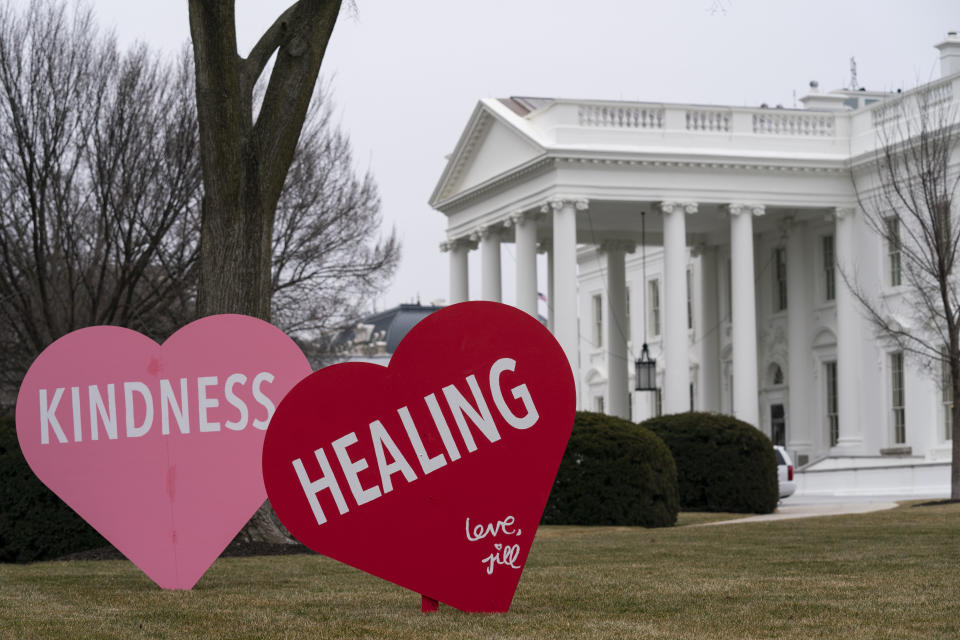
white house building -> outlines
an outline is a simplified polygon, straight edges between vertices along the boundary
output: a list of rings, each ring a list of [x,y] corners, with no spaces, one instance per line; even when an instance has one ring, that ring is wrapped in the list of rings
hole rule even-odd
[[[468,299],[468,251],[480,251],[482,299],[501,301],[501,246],[514,244],[517,307],[537,315],[537,252],[546,252],[550,328],[566,352],[577,380],[578,406],[640,421],[652,415],[692,409],[730,413],[756,426],[790,450],[801,468],[801,491],[923,493],[948,491],[950,397],[942,389],[940,374],[901,352],[867,320],[842,275],[856,274],[858,284],[895,304],[904,287],[898,275],[899,255],[870,228],[859,205],[853,179],[875,160],[879,128],[897,114],[893,106],[921,95],[927,103],[950,105],[960,102],[960,38],[953,32],[941,44],[941,78],[903,94],[843,90],[821,93],[813,82],[802,109],[762,108],[530,98],[486,99],[478,102],[431,197],[431,205],[447,217],[451,303]],[[657,364],[658,392],[634,392],[633,365],[645,340]]]

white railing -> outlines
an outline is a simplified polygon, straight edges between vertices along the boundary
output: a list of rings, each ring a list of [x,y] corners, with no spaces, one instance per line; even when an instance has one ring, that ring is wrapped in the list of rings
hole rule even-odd
[[[662,129],[664,122],[664,108],[648,107],[638,107],[599,105],[581,105],[578,110],[579,125],[590,127],[624,128],[633,129]]]
[[[731,131],[731,114],[729,111],[711,110],[688,110],[685,115],[686,117],[686,129],[692,131],[727,132]]]
[[[918,100],[920,104],[924,104],[928,107],[937,105],[951,101],[953,96],[952,92],[953,84],[951,81],[945,81],[931,86],[928,88],[918,92]]]
[[[899,117],[902,106],[902,98],[897,98],[886,102],[873,108],[871,112],[872,123],[874,127],[883,126],[891,122]]]
[[[836,132],[835,115],[818,114],[778,113],[774,111],[761,113],[754,113],[752,118],[753,126],[753,133],[763,135],[788,135],[810,137],[833,137]]]
[[[630,104],[616,103],[573,103],[566,104],[576,108],[577,122],[580,127],[615,129],[664,131],[677,129],[699,133],[715,133],[752,134],[766,136],[790,136],[814,138],[831,138],[837,135],[836,114],[819,112],[812,113],[795,110],[771,110],[767,109],[698,107],[685,105]]]
[[[871,114],[871,120],[874,127],[882,127],[890,125],[898,120],[906,114],[916,117],[920,109],[926,110],[928,116],[935,116],[935,109],[939,109],[953,100],[953,81],[948,80],[899,96],[873,108]]]

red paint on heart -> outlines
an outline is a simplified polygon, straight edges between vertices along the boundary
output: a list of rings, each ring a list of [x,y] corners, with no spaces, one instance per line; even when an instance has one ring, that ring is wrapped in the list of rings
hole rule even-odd
[[[263,470],[268,495],[280,519],[300,541],[316,551],[466,612],[502,612],[509,608],[572,428],[575,406],[575,388],[570,366],[560,346],[541,322],[509,306],[472,301],[445,308],[420,321],[398,347],[388,368],[359,362],[330,366],[307,377],[289,392],[276,411],[264,441]]]

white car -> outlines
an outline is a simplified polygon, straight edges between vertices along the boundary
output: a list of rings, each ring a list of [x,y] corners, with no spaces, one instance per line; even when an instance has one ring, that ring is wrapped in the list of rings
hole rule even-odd
[[[779,489],[779,495],[780,499],[786,498],[792,495],[796,490],[796,484],[794,480],[794,468],[792,460],[789,454],[785,448],[775,444],[774,450],[777,462]]]

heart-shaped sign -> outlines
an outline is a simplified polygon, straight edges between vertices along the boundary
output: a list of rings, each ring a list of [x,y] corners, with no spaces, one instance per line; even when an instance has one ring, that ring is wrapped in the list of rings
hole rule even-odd
[[[563,350],[539,321],[509,306],[487,302],[467,302],[439,310],[416,325],[397,348],[388,367],[364,363],[346,363],[327,367],[305,378],[281,401],[267,434],[263,454],[264,477],[269,498],[281,520],[300,541],[316,551],[466,612],[508,611],[572,428],[575,406],[574,380]]]
[[[169,589],[190,589],[266,498],[261,469],[263,437],[272,415],[285,393],[312,370],[293,340],[266,322],[246,316],[224,315],[203,318],[183,327],[161,346],[136,331],[112,326],[96,326],[72,332],[50,345],[32,364],[19,390],[16,415],[18,438],[24,455],[35,475],[161,587]]]

